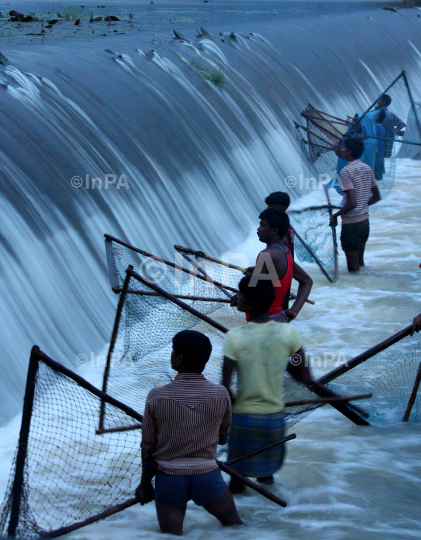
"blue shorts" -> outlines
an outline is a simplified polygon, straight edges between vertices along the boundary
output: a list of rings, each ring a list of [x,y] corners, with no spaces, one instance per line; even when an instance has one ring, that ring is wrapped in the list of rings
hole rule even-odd
[[[193,500],[194,503],[199,506],[204,506],[212,502],[222,494],[226,487],[219,468],[210,472],[192,475],[170,475],[158,470],[155,480],[155,502],[159,505],[169,507],[176,507],[185,506],[189,500]]]

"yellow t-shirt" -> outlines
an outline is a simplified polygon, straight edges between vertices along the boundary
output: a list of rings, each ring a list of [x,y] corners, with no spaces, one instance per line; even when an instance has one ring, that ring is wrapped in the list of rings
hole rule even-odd
[[[233,406],[233,413],[275,413],[284,409],[283,384],[283,378],[290,357],[298,351],[303,345],[301,337],[292,325],[273,321],[265,323],[257,323],[249,322],[228,332],[224,344],[224,356],[236,362],[237,372],[237,398]]]

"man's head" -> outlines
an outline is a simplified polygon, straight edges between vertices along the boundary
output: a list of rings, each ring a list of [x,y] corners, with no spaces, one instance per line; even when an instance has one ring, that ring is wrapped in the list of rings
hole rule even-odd
[[[391,103],[392,102],[392,98],[387,94],[383,94],[380,98],[377,104],[380,107],[388,107]]]
[[[267,198],[266,196],[265,202],[269,208],[271,207],[278,208],[282,210],[286,211],[290,204],[290,198],[288,194],[284,192],[275,192],[271,193]]]
[[[344,140],[341,152],[343,158],[348,161],[352,161],[358,159],[362,156],[364,149],[364,142],[359,138],[355,138],[349,137]]]
[[[268,244],[278,239],[282,240],[288,230],[290,224],[288,215],[282,210],[278,208],[270,207],[262,212],[259,217],[260,221],[260,225],[257,231],[257,234],[260,241]]]
[[[172,340],[173,346],[171,357],[171,364],[172,368],[179,372],[188,373],[201,373],[204,369],[210,357],[212,349],[211,343],[208,337],[199,332],[191,330],[183,330],[175,335]]]
[[[378,115],[376,121],[379,124],[381,124],[384,120],[386,117],[386,112],[383,110],[381,110]]]
[[[267,313],[270,307],[275,298],[275,289],[270,279],[258,280],[254,286],[250,286],[250,282],[253,276],[249,275],[242,278],[239,283],[238,304],[238,310],[242,312],[255,313]]]

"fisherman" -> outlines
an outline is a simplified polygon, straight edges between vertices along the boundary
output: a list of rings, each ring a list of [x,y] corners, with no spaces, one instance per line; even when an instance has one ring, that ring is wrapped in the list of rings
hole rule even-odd
[[[376,109],[382,109],[386,114],[382,124],[385,129],[386,135],[386,139],[384,142],[384,158],[390,158],[392,154],[394,139],[395,135],[400,135],[401,130],[407,125],[403,121],[394,114],[388,110],[388,108],[392,101],[392,98],[387,94],[383,94],[377,102]]]
[[[266,197],[265,202],[268,208],[272,207],[277,208],[286,212],[290,204],[290,197],[287,193],[278,191],[280,192],[273,192],[268,196]],[[293,259],[294,257],[294,242],[295,232],[291,224],[287,232],[283,238],[282,242],[291,252]]]
[[[384,164],[384,139],[386,134],[385,129],[382,124],[386,116],[385,110],[381,110],[378,115],[376,121],[376,133],[378,138],[377,141],[377,148],[375,162],[374,172],[376,180],[382,180],[385,169]]]
[[[276,297],[269,311],[270,318],[278,322],[287,323],[291,320],[296,318],[308,297],[313,283],[309,275],[293,260],[291,252],[282,242],[290,226],[288,215],[282,210],[278,208],[268,208],[260,214],[260,225],[256,233],[260,241],[266,243],[267,248],[260,252],[257,258],[255,267],[250,267],[246,270],[247,274],[262,273],[268,275],[267,279],[272,281],[275,287]],[[290,309],[284,309],[285,297],[290,290],[291,284],[293,278],[297,280],[299,285],[295,301]],[[231,300],[231,307],[237,307],[237,295],[234,295]]]
[[[341,148],[341,157],[345,159],[347,163],[340,173],[341,188],[344,194],[342,209],[331,216],[330,226],[337,226],[337,217],[342,215],[341,246],[346,255],[348,271],[353,272],[359,271],[360,267],[364,266],[364,253],[369,234],[369,214],[368,207],[381,199],[376,179],[371,168],[360,160],[364,148],[363,141],[357,138],[347,138]]]
[[[174,335],[170,366],[179,373],[173,382],[150,391],[147,397],[142,427],[142,478],[136,494],[141,506],[155,499],[158,521],[162,532],[181,535],[187,502],[191,499],[198,505],[203,507],[224,525],[228,526],[244,524],[237,512],[233,498],[225,483],[215,460],[217,444],[226,444],[231,420],[231,403],[229,394],[223,386],[209,382],[202,373],[210,356],[212,348],[210,340],[203,334],[189,329]],[[156,472],[155,491],[151,481]]]
[[[234,459],[284,437],[285,431],[283,384],[284,374],[286,370],[297,380],[308,385],[311,381],[310,371],[305,361],[303,341],[292,325],[276,324],[269,315],[269,310],[276,296],[275,288],[271,281],[259,279],[254,283],[255,275],[247,275],[239,282],[238,305],[239,311],[249,313],[249,321],[245,324],[229,331],[226,335],[224,347],[223,384],[231,394],[230,385],[234,367],[237,371],[237,395],[235,400],[232,396],[233,406],[232,423],[228,440],[228,460]],[[285,453],[284,445],[280,445],[231,466],[238,472],[245,477],[256,477],[259,482],[271,484],[274,480],[273,475],[282,465]],[[241,481],[232,476],[229,486],[232,493],[242,493],[246,488]]]
[[[290,204],[290,197],[287,193],[283,192],[273,192],[267,198],[266,196],[265,202],[270,209],[272,207],[282,209],[285,213]],[[282,242],[291,252],[293,260],[294,258],[294,242],[295,232],[291,224],[287,232],[283,238]],[[290,288],[284,297],[283,306],[283,311],[288,310],[289,306],[290,296]]]

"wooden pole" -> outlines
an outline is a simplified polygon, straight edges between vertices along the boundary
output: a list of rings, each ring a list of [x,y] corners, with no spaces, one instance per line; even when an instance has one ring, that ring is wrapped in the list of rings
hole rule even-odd
[[[417,374],[408,404],[403,418],[403,422],[407,422],[408,420],[414,404],[420,384],[421,380],[421,363],[420,363]]]
[[[138,280],[142,283],[180,307],[194,315],[224,333],[228,332],[227,328],[187,304],[177,298],[172,294],[166,291],[153,283],[149,282],[139,274],[133,271],[133,267],[129,267],[126,272],[131,276]]]
[[[405,71],[402,71],[402,74],[407,91],[409,96],[414,113],[414,115],[418,129],[420,138],[421,136],[421,126],[415,104],[409,84],[409,82]],[[404,143],[408,144],[405,140]]]
[[[369,425],[369,423],[361,417],[368,417],[369,413],[353,405],[340,402],[338,403],[333,401],[329,404],[353,422],[358,425]],[[325,386],[321,386],[317,383],[308,385],[308,388],[317,395],[322,398],[337,397],[335,393]]]
[[[221,470],[225,472],[231,476],[236,478],[240,480],[247,486],[261,494],[268,499],[283,507],[287,507],[287,503],[263,488],[259,486],[255,483],[244,477],[225,464],[217,460],[216,461]]]
[[[238,462],[242,461],[259,454],[267,450],[284,443],[288,441],[296,438],[296,434],[291,434],[287,436],[280,439],[279,440],[259,448],[244,455],[238,458],[227,461],[224,463],[226,466],[230,466]]]
[[[130,275],[126,273],[126,277],[123,286],[122,292],[119,299],[113,330],[111,338],[104,371],[102,391],[106,394],[108,379],[115,343],[117,337],[121,316],[122,311],[124,304],[128,288],[130,279]],[[99,423],[99,430],[103,430],[103,426],[105,411],[105,402],[101,400],[100,408]],[[133,268],[132,266],[128,268]]]
[[[208,281],[213,284],[230,299],[234,296],[230,295],[225,288],[222,287],[216,284],[214,280],[207,274],[207,272],[198,265],[197,262],[190,258],[186,253],[182,252],[181,251],[181,255],[193,266],[200,272],[201,272],[206,279]]]
[[[292,402],[286,402],[284,406],[287,407],[291,407],[303,405],[314,404],[319,404],[337,402],[345,402],[364,399],[371,398],[373,394],[369,393],[370,394],[364,394],[351,396],[341,397],[340,396],[336,397],[329,397],[317,399],[311,399],[303,400]]]
[[[334,270],[335,282],[338,278],[338,249],[337,242],[336,227],[332,225],[331,224],[332,237],[333,241],[334,253]],[[331,205],[329,193],[327,188],[324,184],[324,189],[327,200],[329,207],[329,214],[330,220],[332,217],[332,207]]]
[[[38,354],[39,348],[35,345],[31,351],[28,370],[24,400],[20,433],[19,438],[15,469],[15,473],[11,493],[12,497],[11,506],[11,512],[8,530],[8,536],[14,538],[19,521],[25,479],[24,478],[25,464],[27,456],[28,443],[35,391],[36,380],[39,367]]]
[[[74,381],[81,387],[85,389],[103,401],[121,410],[136,421],[141,423],[143,420],[143,416],[135,410],[109,395],[98,389],[83,378],[61,364],[55,361],[38,349],[37,355],[38,359],[55,371],[61,373],[70,379]]]
[[[203,297],[197,296],[185,295],[175,294],[174,297],[184,300],[211,302],[230,303],[230,299],[220,298]],[[156,296],[154,297],[161,296],[157,293],[148,291],[128,289],[127,292],[129,294],[133,294],[143,296]],[[121,288],[116,292],[121,292],[123,288]]]
[[[390,337],[359,355],[341,365],[322,377],[316,381],[322,384],[327,384],[341,375],[357,366],[377,354],[411,334],[412,328],[412,324]]]
[[[118,505],[112,507],[96,515],[79,522],[66,527],[61,528],[46,535],[42,536],[42,540],[50,540],[78,529],[98,521],[115,514],[134,505],[140,503],[136,497],[130,499],[125,502]]]
[[[216,258],[206,254],[201,251],[194,250],[192,249],[177,245],[174,245],[174,248],[181,253],[190,254],[202,258],[206,259],[210,261],[238,271],[244,273],[246,269],[232,264]]]
[[[294,230],[295,236],[301,241],[307,251],[308,251],[320,268],[322,272],[328,280],[329,282],[333,283],[333,281],[328,274],[324,268],[322,264],[318,258],[313,252],[311,249],[304,241],[300,236],[294,228]]]

